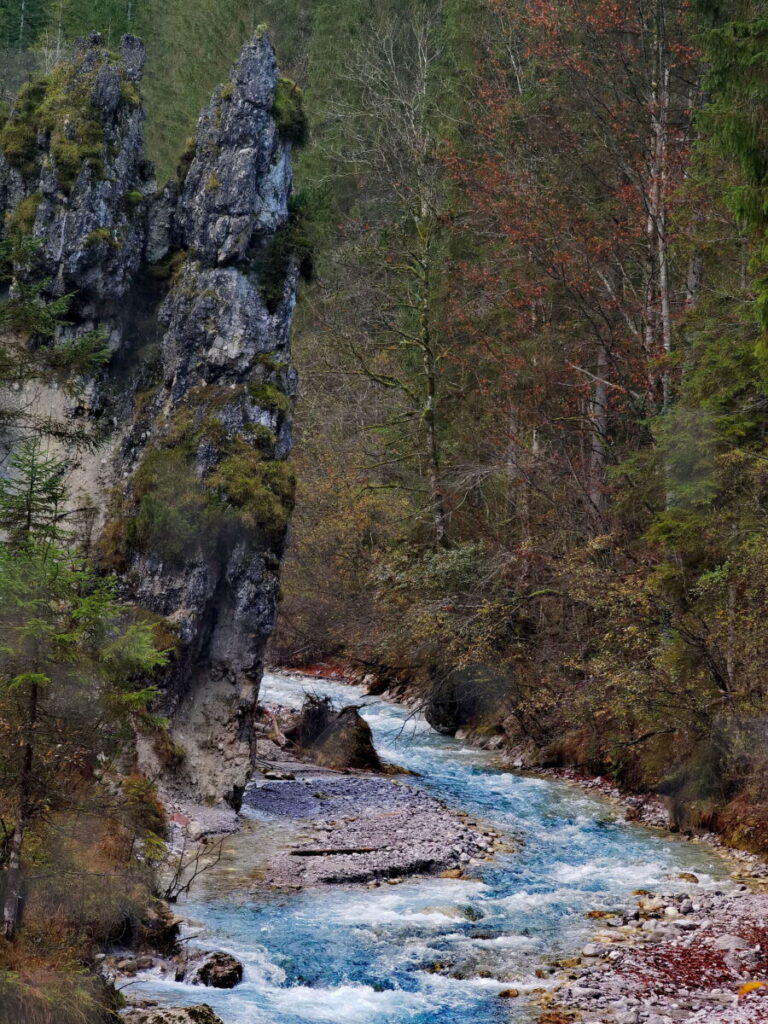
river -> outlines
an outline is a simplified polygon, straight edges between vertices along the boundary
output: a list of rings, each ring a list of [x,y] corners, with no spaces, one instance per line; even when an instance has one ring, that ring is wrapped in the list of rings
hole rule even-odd
[[[629,903],[634,888],[686,888],[675,876],[681,872],[696,872],[702,886],[727,886],[725,867],[712,851],[623,821],[611,804],[559,781],[527,777],[504,770],[498,755],[466,747],[461,742],[436,734],[419,715],[350,686],[303,677],[267,674],[262,687],[262,700],[298,707],[306,691],[328,694],[338,706],[360,702],[382,757],[419,773],[411,782],[507,836],[511,850],[471,870],[473,880],[422,878],[377,888],[341,887],[253,895],[251,883],[270,848],[284,839],[285,825],[253,818],[229,842],[221,863],[205,875],[179,912],[200,925],[199,945],[229,951],[245,964],[244,982],[232,991],[219,991],[147,977],[132,987],[132,994],[178,1005],[207,1002],[227,1024],[485,1024],[536,1020],[524,993],[548,983],[535,974],[555,959],[578,953],[591,931],[586,911]],[[498,992],[512,986],[522,992],[519,999],[499,999]]]

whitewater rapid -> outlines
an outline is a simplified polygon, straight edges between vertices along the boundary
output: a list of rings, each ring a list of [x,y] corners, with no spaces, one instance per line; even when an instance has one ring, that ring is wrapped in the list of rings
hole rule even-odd
[[[727,886],[725,868],[712,851],[624,822],[608,802],[556,781],[526,777],[504,770],[498,755],[473,749],[433,732],[421,716],[350,686],[304,677],[267,674],[262,685],[262,701],[299,707],[306,692],[328,694],[338,706],[361,703],[381,756],[419,774],[409,781],[507,836],[510,852],[498,854],[493,862],[471,867],[467,879],[421,878],[377,888],[332,887],[266,894],[253,888],[268,851],[284,840],[285,824],[253,817],[239,835],[232,837],[221,863],[205,876],[179,912],[196,923],[190,943],[232,953],[245,965],[244,983],[227,992],[148,976],[131,986],[131,995],[178,1005],[207,1002],[227,1024],[483,1024],[536,1020],[525,993],[548,985],[547,969],[554,960],[578,953],[591,931],[586,911],[627,904],[634,888],[683,890],[679,872],[695,872],[702,886]],[[512,986],[522,993],[518,999],[498,999],[499,992]],[[301,837],[301,827],[294,826],[289,841]]]

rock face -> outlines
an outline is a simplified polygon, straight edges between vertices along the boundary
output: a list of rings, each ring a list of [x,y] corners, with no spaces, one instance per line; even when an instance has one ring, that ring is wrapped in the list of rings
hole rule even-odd
[[[74,292],[72,309],[80,329],[113,323],[115,303],[125,298],[142,260],[146,228],[143,207],[154,190],[151,168],[144,157],[142,127],[144,119],[137,86],[144,63],[144,48],[134,37],[123,38],[119,60],[100,46],[96,35],[79,46],[70,62],[61,63],[47,78],[24,88],[0,137],[0,206],[9,213],[11,227],[33,235],[41,242],[34,266],[34,277],[49,279],[48,294],[54,297]]]
[[[273,50],[268,37],[259,34],[244,49],[228,83],[218,89],[199,119],[195,143],[182,162],[181,178],[156,191],[152,168],[144,156],[139,85],[145,52],[138,39],[124,37],[118,57],[104,50],[97,35],[79,45],[72,59],[22,93],[0,135],[0,208],[6,212],[6,232],[35,236],[40,248],[15,269],[18,279],[43,280],[46,299],[73,293],[67,320],[46,343],[57,345],[101,329],[111,354],[108,363],[80,385],[76,401],[52,387],[39,386],[28,402],[100,444],[96,453],[68,444],[63,449],[72,471],[73,505],[89,509],[93,541],[104,571],[117,573],[124,594],[157,624],[157,637],[173,654],[162,672],[160,710],[172,719],[171,736],[148,735],[139,743],[144,769],[167,777],[172,766],[179,785],[202,801],[237,801],[251,769],[252,718],[262,671],[262,655],[276,615],[279,564],[293,500],[293,478],[284,461],[291,447],[291,410],[297,382],[290,361],[290,330],[299,270],[290,245],[291,144]]]

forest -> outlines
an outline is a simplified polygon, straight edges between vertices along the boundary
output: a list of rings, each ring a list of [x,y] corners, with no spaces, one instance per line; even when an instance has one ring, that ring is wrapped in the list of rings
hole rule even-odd
[[[311,209],[312,282],[302,294],[294,346],[302,383],[295,464],[300,487],[283,581],[284,599],[274,649],[277,661],[348,660],[445,696],[460,724],[487,728],[503,720],[510,741],[534,746],[550,763],[577,764],[632,788],[663,787],[676,803],[682,824],[718,826],[759,845],[764,827],[764,549],[763,545],[765,297],[765,12],[760,4],[495,3],[377,5],[373,34],[360,4],[318,5],[296,73],[304,84],[314,143],[299,158],[297,200]]]
[[[732,848],[768,855],[768,638],[764,618],[768,592],[768,4],[754,0],[163,0],[0,0],[0,151],[27,191],[0,184],[0,426],[2,430],[0,581],[0,1023],[80,1024],[113,1019],[121,1001],[91,977],[94,958],[125,931],[167,927],[157,873],[196,871],[168,841],[169,803],[132,753],[138,736],[164,771],[184,760],[184,729],[170,727],[203,655],[179,653],[180,618],[156,600],[161,578],[182,578],[199,535],[222,560],[247,534],[262,557],[278,613],[265,659],[276,668],[375,680],[372,689],[420,709],[437,732],[504,749],[524,767],[603,778],[622,793],[663,799],[676,833],[717,833]],[[122,71],[115,117],[125,126],[143,102],[146,155],[123,195],[139,211],[161,194],[184,203],[199,114],[246,44],[267,27],[280,69],[272,116],[293,163],[293,190],[273,239],[197,271],[192,257],[200,224],[143,273],[123,351],[115,356],[120,252],[107,227],[89,231],[103,277],[88,300],[53,286],[55,263],[36,271],[44,187],[28,185],[42,137],[57,171],[59,192],[75,196],[83,166],[121,161],[75,107],[67,62],[83,36],[116,53],[125,34],[143,39],[147,57],[140,85]],[[181,398],[151,346],[149,319],[165,287],[204,297],[247,259],[269,315],[280,317],[294,276],[299,281],[290,357],[298,375],[290,459],[284,438],[296,388],[281,339],[256,359],[249,395],[267,417],[243,425],[214,387],[213,361]],[[98,540],[64,452],[87,446],[80,411],[61,426],[18,399],[45,385],[67,396],[112,365],[133,384],[132,411],[113,405],[148,449],[101,502],[108,517]],[[189,476],[194,444],[218,450],[200,483]],[[178,408],[168,415],[150,389],[166,386]],[[223,625],[209,646],[234,660]],[[241,627],[266,640],[272,624],[254,618]],[[198,194],[222,185],[212,162]],[[217,799],[240,791],[228,776],[217,782]],[[171,329],[183,313],[165,298]]]

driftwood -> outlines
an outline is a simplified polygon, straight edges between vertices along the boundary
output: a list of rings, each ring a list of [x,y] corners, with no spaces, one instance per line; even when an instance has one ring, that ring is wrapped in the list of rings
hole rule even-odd
[[[330,848],[308,849],[297,849],[289,851],[291,856],[308,857],[316,856],[337,855],[370,853],[378,851],[379,847],[352,847],[348,848]]]

